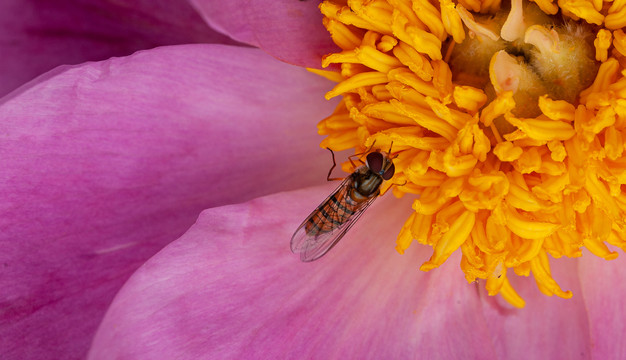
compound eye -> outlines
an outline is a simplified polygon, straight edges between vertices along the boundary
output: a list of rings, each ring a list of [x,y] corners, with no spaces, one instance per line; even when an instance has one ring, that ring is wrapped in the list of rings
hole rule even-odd
[[[391,164],[383,174],[382,177],[385,180],[389,180],[394,176],[395,170],[395,166],[392,162]]]
[[[367,155],[366,159],[368,168],[373,172],[375,173],[379,173],[382,169],[383,165],[383,156],[381,153],[377,152],[372,152]]]

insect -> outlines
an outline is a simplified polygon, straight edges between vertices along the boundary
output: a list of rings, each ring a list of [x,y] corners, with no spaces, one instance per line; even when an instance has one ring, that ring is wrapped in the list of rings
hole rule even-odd
[[[299,254],[302,261],[307,262],[313,261],[321,257],[334,247],[380,194],[380,186],[384,180],[390,180],[394,175],[395,167],[389,154],[374,151],[367,154],[365,164],[355,169],[353,173],[344,179],[340,185],[308,216],[296,230],[291,239],[291,251]],[[332,153],[333,164],[326,179],[331,180],[330,175],[336,165],[333,151],[328,149]]]

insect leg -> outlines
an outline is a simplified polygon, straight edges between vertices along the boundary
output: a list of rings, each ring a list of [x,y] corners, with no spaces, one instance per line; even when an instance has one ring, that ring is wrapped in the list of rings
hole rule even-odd
[[[355,170],[358,166],[353,162],[353,158],[357,158],[356,161],[357,159],[360,163],[364,164],[364,162],[359,158],[365,153],[361,153],[359,154],[350,155],[348,158],[348,159]]]
[[[365,154],[368,154],[371,150],[376,142],[376,140],[374,140],[370,146],[363,152],[349,156],[348,159],[353,167],[354,168],[356,169],[358,166],[353,162],[353,158],[357,158],[358,161],[363,165],[365,165],[365,161],[364,163],[360,158]]]
[[[328,173],[327,177],[327,181],[330,181],[343,180],[343,178],[331,178],[330,176],[332,172],[336,166],[336,162],[335,160],[334,153],[330,148],[326,148],[331,152],[333,163],[333,164]]]

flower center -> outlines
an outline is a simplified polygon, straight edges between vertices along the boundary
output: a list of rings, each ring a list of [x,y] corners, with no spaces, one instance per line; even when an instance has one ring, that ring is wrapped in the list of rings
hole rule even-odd
[[[523,4],[522,0],[512,0],[511,9],[500,10],[490,17],[474,15],[461,6],[456,10],[471,35],[458,45],[450,41],[452,48],[449,61],[453,74],[453,81],[460,84],[483,88],[491,101],[504,92],[511,90],[516,106],[511,112],[518,117],[533,117],[542,114],[537,102],[540,96],[545,95],[555,100],[564,100],[570,103],[575,103],[580,92],[593,83],[599,64],[595,59],[594,38],[591,26],[547,15],[534,3]],[[493,121],[501,134],[511,133],[516,129],[501,117]]]
[[[618,255],[611,247],[626,249],[626,76],[626,35],[621,28],[626,26],[626,1],[566,0],[534,0],[534,4],[511,0],[510,5],[491,0],[327,0],[320,5],[326,27],[341,52],[325,56],[322,65],[340,64],[340,72],[322,72],[338,83],[325,97],[344,97],[333,114],[318,124],[319,133],[327,136],[320,145],[335,150],[353,149],[360,154],[373,146],[386,152],[393,142],[395,176],[380,189],[383,193],[390,188],[396,196],[414,196],[412,212],[399,234],[396,249],[403,254],[413,241],[433,247],[433,256],[419,268],[427,272],[444,263],[456,250],[462,253],[461,267],[468,282],[483,281],[490,295],[500,294],[514,306],[524,307],[524,300],[515,292],[508,279],[511,274],[534,277],[542,293],[568,298],[573,294],[562,290],[551,275],[549,257],[582,257],[582,247],[609,261]],[[343,170],[350,171],[348,162]]]

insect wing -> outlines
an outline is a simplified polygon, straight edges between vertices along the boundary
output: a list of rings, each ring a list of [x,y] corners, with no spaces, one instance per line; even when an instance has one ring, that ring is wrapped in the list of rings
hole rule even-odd
[[[327,216],[320,216],[319,212],[325,209],[334,209],[334,207],[326,206],[330,201],[334,201],[345,198],[353,184],[352,177],[348,177],[342,183],[319,207],[308,216],[295,232],[291,240],[291,248],[294,253],[300,253],[301,260],[305,262],[313,261],[319,258],[325,254],[340,241],[349,229],[353,226],[363,213],[378,196],[374,196],[358,204],[354,211],[349,214],[345,212],[340,213],[336,211],[326,212]],[[307,231],[307,224],[311,222],[315,223],[318,228],[326,228],[330,231],[321,232],[316,234]]]

